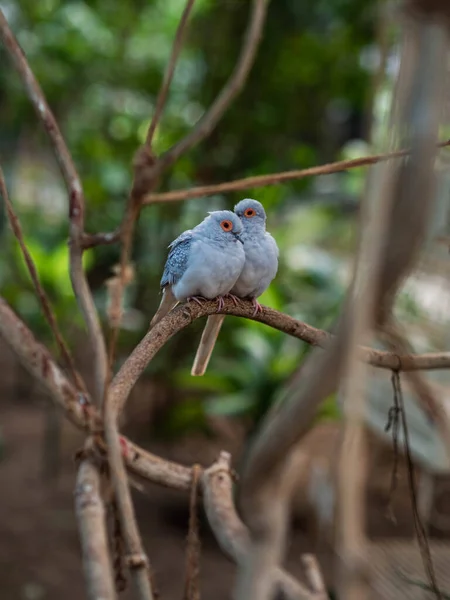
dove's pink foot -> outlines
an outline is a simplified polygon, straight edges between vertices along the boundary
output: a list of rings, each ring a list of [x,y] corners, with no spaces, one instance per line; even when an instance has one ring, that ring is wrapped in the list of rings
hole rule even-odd
[[[193,296],[186,298],[186,301],[193,301],[195,302],[201,307],[203,303],[207,301],[207,299],[202,296]]]
[[[220,312],[224,307],[224,297],[222,296],[217,296],[217,298],[216,298],[218,302],[218,307],[216,312]]]
[[[261,304],[258,302],[256,298],[252,298],[252,303],[254,307],[254,311],[252,316],[255,317],[258,313],[263,311]]]
[[[239,302],[239,298],[233,294],[229,293],[224,296],[227,298],[231,298],[231,299],[236,307],[237,307]]]

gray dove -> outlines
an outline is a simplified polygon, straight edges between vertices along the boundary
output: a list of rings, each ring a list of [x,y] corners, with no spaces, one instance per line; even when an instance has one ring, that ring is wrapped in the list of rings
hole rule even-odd
[[[153,328],[179,301],[194,300],[201,305],[201,300],[218,298],[219,304],[218,311],[223,305],[223,296],[228,294],[240,275],[245,263],[245,255],[240,236],[243,229],[242,222],[236,214],[227,210],[211,212],[195,229],[185,231],[169,245],[170,249],[160,284],[162,289],[163,295],[160,305],[150,324]]]
[[[252,199],[244,199],[237,204],[234,209],[236,215],[241,219],[243,226],[241,237],[244,244],[245,264],[241,274],[232,288],[230,294],[234,298],[250,298],[255,306],[254,317],[262,308],[257,299],[269,286],[278,271],[278,260],[279,250],[273,237],[266,230],[266,216],[264,208],[260,202]],[[213,315],[208,318],[197,352],[191,372],[192,376],[200,376],[204,374],[208,364],[225,315]]]

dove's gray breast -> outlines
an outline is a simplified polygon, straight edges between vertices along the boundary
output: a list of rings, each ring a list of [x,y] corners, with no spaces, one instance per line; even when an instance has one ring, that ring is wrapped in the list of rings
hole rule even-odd
[[[278,268],[278,247],[273,237],[267,232],[247,232],[241,236],[244,243],[244,249],[246,258],[244,267],[240,275],[231,292],[241,298],[249,297],[256,298],[260,296],[268,287],[276,275]]]
[[[161,282],[161,286],[171,285],[173,294],[177,300],[181,301],[193,296],[201,296],[210,299],[227,294],[235,283],[241,272],[245,261],[245,256],[242,243],[231,236],[229,242],[216,241],[197,234],[193,230],[184,233],[171,244],[171,248]]]

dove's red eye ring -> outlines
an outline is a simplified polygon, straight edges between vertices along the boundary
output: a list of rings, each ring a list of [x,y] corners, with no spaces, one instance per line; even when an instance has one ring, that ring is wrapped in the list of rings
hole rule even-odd
[[[245,210],[244,215],[246,217],[250,218],[256,216],[256,211],[254,209],[250,208],[249,208]]]
[[[221,228],[226,232],[228,232],[232,231],[233,227],[233,225],[231,221],[229,220],[225,220],[220,223]]]

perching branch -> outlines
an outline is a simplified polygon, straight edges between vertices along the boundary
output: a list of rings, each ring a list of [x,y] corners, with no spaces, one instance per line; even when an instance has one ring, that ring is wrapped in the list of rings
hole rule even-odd
[[[112,600],[116,599],[107,539],[104,504],[100,492],[100,477],[96,466],[88,459],[84,459],[79,468],[75,493],[75,508],[79,526],[84,570],[87,584],[87,592],[89,600]]]
[[[143,204],[147,205],[160,202],[170,202],[232,192],[273,185],[304,178],[341,172],[349,169],[368,166],[394,158],[399,158],[409,155],[410,149],[373,155],[354,159],[339,161],[323,165],[297,170],[247,177],[242,179],[216,184],[195,187],[181,190],[177,190],[161,193],[154,193],[146,194],[143,199]],[[450,140],[446,140],[438,144],[438,148],[450,147]]]
[[[69,196],[69,223],[70,239],[69,243],[70,261],[70,276],[75,295],[85,321],[89,337],[89,342],[94,350],[96,385],[96,397],[99,402],[102,397],[103,387],[106,376],[106,352],[103,335],[95,305],[85,276],[82,263],[85,202],[81,182],[69,151],[53,114],[46,101],[45,96],[30,67],[25,55],[13,34],[1,10],[0,11],[0,37],[24,85],[30,100],[50,140],[63,176]]]
[[[83,381],[77,372],[70,351],[65,342],[59,329],[55,314],[52,309],[50,301],[40,281],[38,273],[30,252],[26,246],[20,221],[14,210],[13,206],[10,200],[3,172],[0,166],[0,194],[3,198],[7,216],[10,226],[17,241],[34,287],[43,312],[54,338],[61,356],[71,374],[73,382],[81,392],[85,392],[85,386]]]
[[[195,302],[187,303],[176,308],[148,332],[124,363],[111,384],[110,399],[119,415],[130,392],[135,383],[150,361],[171,337],[200,317],[216,314],[217,310],[217,301],[207,301],[200,307]],[[273,309],[266,307],[257,315],[253,316],[254,309],[249,301],[241,301],[237,307],[232,301],[226,298],[223,309],[219,313],[248,318],[262,323],[315,346],[322,348],[328,348],[335,338],[327,332],[308,325]],[[398,369],[406,371],[420,369],[444,369],[450,367],[450,353],[434,353],[419,355],[398,356],[394,353],[380,351],[367,348],[361,348],[361,358],[373,366],[388,369]]]

